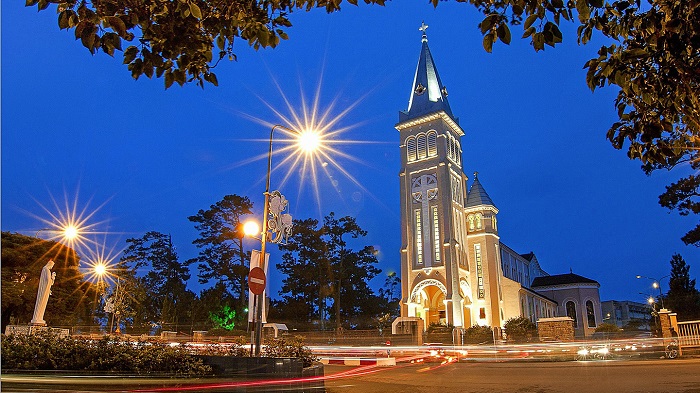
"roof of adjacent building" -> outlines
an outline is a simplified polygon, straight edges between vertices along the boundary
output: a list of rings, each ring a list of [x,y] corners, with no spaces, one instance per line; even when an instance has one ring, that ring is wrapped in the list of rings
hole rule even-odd
[[[553,286],[571,284],[595,284],[600,285],[597,281],[572,273],[563,274],[537,277],[533,281],[531,286],[532,288],[549,286]]]
[[[534,252],[530,251],[532,252],[530,252],[526,254],[520,254],[520,256],[521,256],[527,260],[530,261],[535,257]]]
[[[495,206],[493,202],[479,181],[477,171],[474,174],[474,180],[468,193],[466,202],[465,207],[468,208],[482,205],[486,205]]]
[[[452,118],[456,123],[457,119],[453,115],[447,100],[447,91],[440,79],[435,64],[428,46],[427,36],[425,32],[428,26],[423,24],[420,30],[423,32],[422,37],[422,46],[407,110],[400,113],[400,121],[419,117],[436,112],[443,111]]]

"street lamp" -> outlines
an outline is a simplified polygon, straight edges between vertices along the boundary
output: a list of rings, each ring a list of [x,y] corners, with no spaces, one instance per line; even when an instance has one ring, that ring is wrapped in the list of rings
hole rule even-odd
[[[291,215],[284,213],[288,205],[286,198],[278,191],[270,192],[270,183],[274,133],[276,129],[281,129],[296,135],[298,145],[305,153],[309,154],[320,145],[321,140],[318,133],[312,131],[300,132],[293,130],[282,125],[278,124],[271,127],[270,134],[267,165],[262,226],[261,230],[250,222],[244,226],[244,232],[252,237],[256,232],[260,234],[261,245],[259,266],[265,271],[266,242],[279,243],[286,239],[291,233],[292,219]],[[262,296],[256,293],[254,304],[254,356],[260,356],[262,328]],[[268,240],[268,231],[272,233],[272,237]]]
[[[119,275],[115,275],[116,280],[115,283],[115,292],[110,302],[105,305],[105,311],[112,313],[109,329],[110,335],[113,331],[115,316],[117,320],[117,326],[113,333],[117,334],[121,334],[119,317],[121,304],[120,293],[120,279]],[[98,279],[106,281],[103,277],[109,274],[107,265],[104,262],[100,261],[94,265],[93,270]]]
[[[663,296],[660,284],[660,281],[665,278],[670,277],[670,275],[665,276],[660,279],[656,279],[651,277],[640,275],[636,275],[637,280],[638,279],[645,278],[653,281],[652,286],[653,287],[658,289],[659,291],[659,295],[661,303],[661,309],[665,309],[664,303]]]
[[[42,228],[36,231],[35,237],[39,238],[39,233],[46,231],[57,232],[61,233],[63,237],[67,240],[73,240],[79,236],[81,231],[80,228],[73,225],[67,225],[59,229],[51,228]]]

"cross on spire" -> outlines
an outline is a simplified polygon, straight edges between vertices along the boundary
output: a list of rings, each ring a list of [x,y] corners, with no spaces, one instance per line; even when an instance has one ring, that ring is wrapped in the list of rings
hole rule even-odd
[[[423,42],[427,42],[427,36],[426,31],[429,26],[424,23],[422,20],[421,27],[419,27],[419,31],[422,31],[422,40]]]
[[[419,31],[422,31],[425,36],[426,31],[429,26],[424,23],[424,21],[423,20],[420,28],[419,26]]]

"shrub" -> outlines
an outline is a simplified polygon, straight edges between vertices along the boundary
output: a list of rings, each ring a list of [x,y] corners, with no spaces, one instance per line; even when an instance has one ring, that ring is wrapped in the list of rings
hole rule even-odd
[[[283,336],[285,337],[271,339],[266,341],[262,354],[265,357],[279,358],[284,357],[301,358],[305,367],[311,366],[312,362],[319,360],[311,351],[308,347],[304,346],[302,337],[298,336]]]
[[[485,343],[493,342],[493,332],[491,326],[484,326],[474,325],[466,329],[464,336],[464,342],[474,344]]]
[[[37,334],[33,335],[3,335],[1,344],[2,360],[1,368],[6,369],[45,370],[78,370],[142,374],[163,373],[185,376],[199,376],[211,374],[211,368],[195,357],[184,347],[174,347],[164,344],[114,340],[108,337],[98,340],[78,338],[61,338],[48,334]]]
[[[232,339],[227,341],[226,344],[206,344],[203,346],[190,347],[191,351],[201,355],[216,356],[250,357],[250,348],[245,338],[241,336],[237,336]]]
[[[206,333],[207,337],[214,337],[221,336],[225,337],[240,336],[246,337],[247,335],[245,331],[237,330],[236,329],[230,330],[225,329],[218,327],[209,329]]]
[[[429,325],[426,331],[428,333],[451,333],[453,329],[453,326],[449,324],[443,324],[433,322],[433,323],[429,324]]]
[[[504,327],[508,341],[517,342],[530,342],[533,337],[537,335],[537,326],[527,318],[521,316],[509,319],[505,322]]]
[[[599,332],[614,333],[619,332],[622,330],[614,324],[608,323],[602,323],[596,327],[595,332]]]

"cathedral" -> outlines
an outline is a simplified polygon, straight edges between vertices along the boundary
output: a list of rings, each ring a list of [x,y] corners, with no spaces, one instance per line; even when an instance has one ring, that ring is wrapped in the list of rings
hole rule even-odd
[[[523,316],[535,322],[543,318],[572,317],[577,336],[589,336],[602,321],[599,294],[599,284],[595,281],[572,273],[551,275],[544,271],[533,253],[520,254],[501,242],[498,232],[498,210],[475,171],[471,181],[465,173],[462,160],[462,138],[465,134],[449,105],[447,91],[438,74],[437,68],[428,46],[427,27],[423,24],[421,48],[407,110],[399,112],[399,121],[395,126],[400,136],[401,162],[400,181],[401,229],[401,273],[402,289],[401,316],[396,321],[422,321],[423,330],[432,324],[448,325],[465,328],[475,325],[502,327],[509,318]]]

